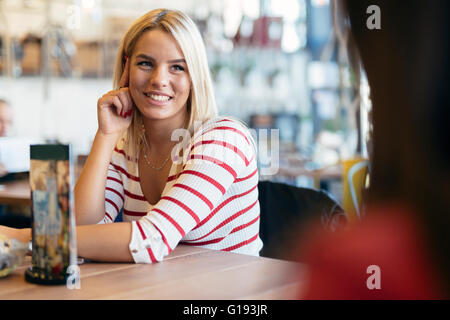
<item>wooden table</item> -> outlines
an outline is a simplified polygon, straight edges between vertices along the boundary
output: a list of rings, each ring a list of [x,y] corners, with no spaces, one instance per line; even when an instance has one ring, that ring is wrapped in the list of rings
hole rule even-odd
[[[17,180],[0,183],[0,204],[13,205],[31,205],[31,199],[30,188],[28,179],[24,179],[22,180]]]
[[[295,179],[301,176],[306,176],[312,178],[314,181],[314,187],[319,189],[321,180],[338,180],[342,179],[342,166],[338,164],[336,165],[328,166],[320,169],[310,170],[306,169],[302,166],[298,167],[280,167],[278,174],[282,176],[290,177]]]
[[[0,205],[31,205],[31,192],[29,184],[29,179],[28,175],[20,175],[18,179],[4,182],[0,182]],[[81,172],[86,161],[87,157],[86,155],[78,155],[76,162],[74,166],[74,177],[76,182]]]
[[[179,245],[164,261],[156,264],[94,263],[87,263],[80,265],[81,281],[81,289],[68,289],[65,285],[59,286],[45,286],[27,283],[24,278],[24,271],[30,264],[30,258],[10,276],[0,279],[0,299],[139,299],[177,300],[181,299],[194,300],[198,299],[215,300],[242,299],[297,299],[304,283],[305,266],[299,263],[240,254]]]

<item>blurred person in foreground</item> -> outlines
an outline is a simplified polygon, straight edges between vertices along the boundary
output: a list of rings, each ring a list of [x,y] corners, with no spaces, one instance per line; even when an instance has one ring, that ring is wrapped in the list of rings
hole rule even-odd
[[[350,0],[345,3],[353,36],[369,81],[373,111],[373,154],[371,158],[371,185],[369,190],[366,213],[361,223],[351,226],[343,232],[325,237],[310,236],[298,251],[303,261],[308,264],[310,272],[306,288],[299,294],[299,298],[310,299],[438,299],[450,297],[450,168],[448,142],[449,96],[449,57],[448,38],[450,5],[449,1],[380,1]],[[370,5],[378,5],[381,13],[381,29],[369,30],[365,24],[370,15],[365,12]]]
[[[5,100],[0,98],[0,138],[8,136],[10,128],[11,128],[13,121],[13,112],[12,108],[9,103]],[[8,173],[3,164],[0,161],[0,177],[4,176]]]

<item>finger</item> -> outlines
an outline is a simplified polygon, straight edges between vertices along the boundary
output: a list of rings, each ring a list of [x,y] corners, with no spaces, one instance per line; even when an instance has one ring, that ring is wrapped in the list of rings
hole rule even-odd
[[[120,88],[120,93],[121,101],[124,107],[124,112],[125,116],[131,115],[134,104],[129,88],[122,88],[121,90]]]
[[[126,116],[128,112],[131,107],[130,99],[128,97],[128,89],[126,88],[124,88],[119,91],[118,95],[117,95],[121,103],[122,107],[122,111],[121,115],[125,117],[127,117]]]
[[[119,81],[119,86],[120,88],[124,87],[128,87],[129,81],[129,60],[130,60],[127,56],[125,64],[123,71],[123,72]]]
[[[123,106],[118,96],[112,96],[112,105],[115,106],[117,115],[122,116],[123,112]]]
[[[132,98],[129,90],[127,90],[126,93],[126,97],[128,101],[128,105],[129,107],[126,114],[131,115],[133,110],[134,104],[134,102]]]
[[[118,115],[120,115],[123,107],[120,100],[117,96],[118,95],[112,95],[106,94],[100,99],[99,104],[99,108],[103,109],[104,108],[110,108],[115,109]]]

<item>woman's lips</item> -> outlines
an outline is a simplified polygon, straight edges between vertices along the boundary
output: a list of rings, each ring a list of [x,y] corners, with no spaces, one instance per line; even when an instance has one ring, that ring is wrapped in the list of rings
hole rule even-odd
[[[173,98],[169,96],[164,94],[152,93],[144,93],[144,94],[150,102],[151,103],[157,105],[164,105],[168,103],[168,102]]]

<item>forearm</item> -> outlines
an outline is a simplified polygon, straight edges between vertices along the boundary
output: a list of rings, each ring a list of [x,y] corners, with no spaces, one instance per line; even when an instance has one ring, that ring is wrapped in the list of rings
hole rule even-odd
[[[129,250],[129,243],[131,238],[132,228],[131,223],[113,223],[115,224],[77,226],[77,238],[78,256],[97,261],[108,262],[134,262],[133,258]]]
[[[110,224],[79,226],[76,229],[78,256],[96,261],[109,262],[134,262],[133,258],[129,250],[129,245],[131,237],[132,231],[131,223],[126,222]],[[17,229],[0,226],[0,233],[1,233],[25,243],[29,242],[32,239],[31,228],[21,229]]]
[[[106,136],[97,131],[92,148],[85,165],[75,186],[75,201],[76,221],[77,225],[94,224],[99,222],[104,217],[105,211],[105,188],[108,168],[112,153],[120,135]]]

